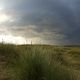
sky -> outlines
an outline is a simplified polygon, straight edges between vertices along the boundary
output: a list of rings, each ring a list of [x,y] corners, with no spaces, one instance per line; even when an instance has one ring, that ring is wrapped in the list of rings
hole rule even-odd
[[[64,45],[64,44],[67,45],[67,44],[72,45],[72,44],[75,45],[80,44],[80,0],[0,0],[0,42],[2,42],[2,40],[7,43],[22,44],[31,44],[31,41],[34,44],[48,44],[55,45],[53,44]]]

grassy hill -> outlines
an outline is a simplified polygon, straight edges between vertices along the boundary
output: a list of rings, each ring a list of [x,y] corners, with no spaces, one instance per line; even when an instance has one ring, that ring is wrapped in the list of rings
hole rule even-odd
[[[6,45],[0,44],[0,80],[80,80],[80,47],[78,46],[58,46],[42,45],[21,45],[17,46],[13,45]]]

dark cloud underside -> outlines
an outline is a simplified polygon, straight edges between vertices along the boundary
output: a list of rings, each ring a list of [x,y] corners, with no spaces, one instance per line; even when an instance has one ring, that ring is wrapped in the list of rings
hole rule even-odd
[[[80,42],[80,35],[79,37],[80,31],[80,1],[78,0],[16,0],[18,1],[14,0],[1,0],[1,4],[5,6],[4,10],[6,14],[10,15],[11,17],[12,15],[12,21],[7,21],[3,23],[0,24],[1,28],[2,27],[4,26],[6,29],[5,33],[7,34],[8,32],[6,31],[8,31],[12,34],[16,36],[19,36],[26,37],[26,39],[30,38],[31,39],[35,42],[33,43],[39,43],[41,42],[47,44],[79,44]]]

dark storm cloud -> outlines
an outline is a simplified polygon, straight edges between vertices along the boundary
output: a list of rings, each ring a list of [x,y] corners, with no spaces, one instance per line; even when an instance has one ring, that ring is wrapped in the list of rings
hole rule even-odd
[[[4,3],[6,7],[5,6],[5,10],[6,14],[8,14],[12,16],[13,16],[13,21],[11,22],[7,22],[0,24],[3,25],[8,26],[11,30],[12,33],[18,35],[25,36],[27,38],[41,38],[45,43],[49,43],[54,44],[54,43],[59,44],[76,44],[80,43],[80,36],[79,38],[80,30],[79,32],[80,28],[80,1],[78,0],[13,0],[15,1],[11,0],[3,0],[2,2]]]

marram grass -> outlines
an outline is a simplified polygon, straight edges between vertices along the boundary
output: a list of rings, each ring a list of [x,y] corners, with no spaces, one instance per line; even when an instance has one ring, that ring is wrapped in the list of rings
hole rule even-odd
[[[0,45],[0,59],[1,61],[2,60],[2,62],[0,61],[0,73],[3,76],[0,76],[0,80],[2,79],[13,80],[80,80],[80,64],[79,60],[80,52],[79,47],[75,48],[77,47],[61,47],[49,46],[45,45],[47,46],[31,45],[20,46],[10,45]],[[2,58],[4,59],[3,61]],[[75,56],[76,55],[78,56]],[[3,63],[5,64],[2,64]]]

